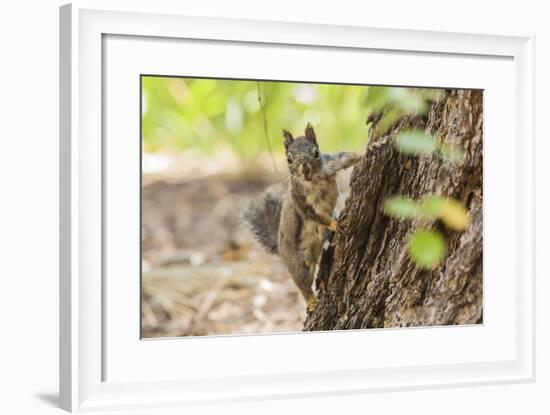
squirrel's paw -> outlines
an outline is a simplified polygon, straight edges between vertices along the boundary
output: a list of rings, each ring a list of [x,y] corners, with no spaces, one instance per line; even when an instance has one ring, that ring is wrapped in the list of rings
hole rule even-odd
[[[349,236],[349,230],[346,224],[342,221],[331,220],[329,227],[330,230],[339,234],[345,237]]]
[[[316,297],[312,295],[313,296],[308,297],[307,302],[306,300],[307,306],[307,308],[308,312],[312,312],[316,309],[318,305],[318,301]]]

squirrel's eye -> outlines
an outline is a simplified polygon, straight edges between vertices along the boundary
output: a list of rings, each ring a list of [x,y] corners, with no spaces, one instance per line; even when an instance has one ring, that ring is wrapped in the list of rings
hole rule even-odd
[[[292,158],[290,154],[288,154],[287,157],[287,161],[289,164],[292,163]]]
[[[315,147],[314,153],[313,153],[315,158],[319,158],[320,154],[319,150],[316,148]]]

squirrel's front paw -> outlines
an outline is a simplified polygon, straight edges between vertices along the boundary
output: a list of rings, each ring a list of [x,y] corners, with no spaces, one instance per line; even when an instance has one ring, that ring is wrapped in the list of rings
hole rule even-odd
[[[309,296],[306,302],[307,304],[307,310],[308,312],[312,312],[316,309],[318,305],[318,301],[316,297],[312,295],[313,296]]]
[[[342,221],[331,220],[331,221],[328,227],[330,230],[341,235],[345,237],[349,236],[349,230],[346,224]]]

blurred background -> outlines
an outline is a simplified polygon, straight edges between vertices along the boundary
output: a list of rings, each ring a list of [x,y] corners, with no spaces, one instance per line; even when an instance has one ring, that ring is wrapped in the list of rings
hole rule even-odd
[[[421,111],[425,101],[396,88],[280,82],[267,82],[142,76],[142,337],[262,333],[301,330],[306,306],[278,257],[264,253],[241,223],[240,216],[252,198],[258,195],[270,184],[284,179],[287,173],[280,129],[284,128],[296,135],[302,135],[307,121],[313,125],[322,151],[364,151],[367,141],[366,115],[394,103],[386,117],[390,123],[404,111]],[[339,180],[345,196],[347,178],[345,173]]]

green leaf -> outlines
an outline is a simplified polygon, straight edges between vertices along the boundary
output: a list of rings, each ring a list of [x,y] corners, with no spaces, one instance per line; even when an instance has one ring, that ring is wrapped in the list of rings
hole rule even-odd
[[[379,121],[376,126],[377,133],[381,136],[385,134],[402,116],[402,111],[397,108],[392,108],[385,112]]]
[[[413,233],[409,239],[408,248],[409,254],[414,262],[419,266],[425,269],[432,269],[440,264],[446,252],[446,243],[444,238],[438,231],[421,230]]]
[[[416,155],[432,153],[436,148],[437,145],[435,137],[420,130],[416,129],[414,130],[407,130],[399,133],[396,138],[395,144],[398,150],[403,153]]]
[[[464,160],[465,156],[464,151],[457,146],[449,144],[443,144],[439,147],[439,151],[443,159],[447,161],[456,163],[460,163]]]
[[[423,97],[420,93],[415,93],[410,90],[406,88],[388,88],[388,97],[400,107],[404,112],[411,113],[415,113],[422,114],[427,111],[427,106],[425,101]]]
[[[439,196],[433,195],[424,198],[420,204],[420,215],[431,218],[438,218],[441,214],[444,200],[445,199]]]
[[[418,211],[418,206],[417,202],[412,199],[401,196],[393,196],[385,200],[384,205],[384,213],[390,216],[398,218],[412,218],[416,216]]]
[[[370,86],[367,90],[367,94],[365,102],[367,106],[371,108],[372,111],[378,111],[382,109],[388,102],[388,89],[391,89],[387,87]]]

